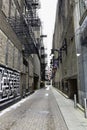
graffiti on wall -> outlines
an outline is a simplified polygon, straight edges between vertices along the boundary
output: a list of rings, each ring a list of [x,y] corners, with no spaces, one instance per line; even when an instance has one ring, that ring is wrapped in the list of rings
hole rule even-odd
[[[19,91],[20,85],[20,73],[14,70],[8,69],[10,68],[2,67],[0,65],[0,100],[5,98],[16,97],[19,95],[20,95],[20,89]]]

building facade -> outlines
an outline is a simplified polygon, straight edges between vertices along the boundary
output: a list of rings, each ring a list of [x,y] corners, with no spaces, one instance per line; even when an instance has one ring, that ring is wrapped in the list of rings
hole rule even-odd
[[[87,50],[86,45],[86,19],[87,11],[86,6],[87,8],[87,2],[83,0],[68,0],[64,1],[62,0],[58,0],[56,15],[55,26],[53,37],[53,44],[52,53],[54,53],[53,62],[53,82],[54,86],[61,90],[62,92],[66,93],[69,97],[73,99],[75,93],[77,96],[77,100],[82,106],[84,103],[84,98],[87,98],[87,84],[86,86],[87,78],[86,65],[87,61],[86,54]]]
[[[34,65],[34,60],[39,68],[40,68],[40,64],[39,51],[38,45],[40,44],[39,40],[40,38],[40,29],[41,23],[36,11],[36,10],[40,8],[40,6],[39,1],[31,0],[0,0],[0,101],[7,99],[14,98],[18,96],[24,97],[28,94],[34,91],[34,72],[36,65]],[[39,79],[39,83],[40,81],[40,69],[38,69],[37,71]],[[37,56],[36,61],[33,59]],[[36,33],[38,33],[38,38],[36,34]]]

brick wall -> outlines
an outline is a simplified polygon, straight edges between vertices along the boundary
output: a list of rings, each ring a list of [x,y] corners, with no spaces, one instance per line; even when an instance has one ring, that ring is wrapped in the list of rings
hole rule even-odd
[[[6,50],[7,38],[4,33],[0,30],[0,63],[5,65],[5,60],[6,54]]]
[[[7,65],[11,68],[15,67],[14,66],[14,60],[13,62],[14,58],[13,52],[14,50],[14,46],[10,40],[8,41],[7,42],[7,58],[6,56],[7,60]]]
[[[33,63],[31,58],[28,59],[28,57],[24,57],[22,51],[22,44],[18,38],[16,34],[12,28],[11,26],[12,26],[9,22],[7,18],[10,17],[20,16],[20,13],[22,13],[22,9],[24,9],[22,7],[23,1],[19,0],[18,1],[17,3],[17,1],[17,0],[2,0],[2,7],[0,4],[0,64],[5,65],[7,65],[10,69],[14,70],[14,69],[18,71],[19,72],[20,70],[20,75],[21,83],[20,81],[21,91],[24,91],[22,90],[24,89],[28,89],[28,83],[30,83],[30,86],[32,86],[33,82],[33,75],[34,73],[33,68],[34,70],[33,66]],[[38,70],[36,67],[37,74],[40,75],[40,65],[39,60],[36,55],[36,59],[38,64]],[[28,70],[28,66],[24,65],[23,62],[23,57],[28,61],[29,67],[29,73]],[[37,37],[39,35],[40,35],[38,31]],[[0,3],[1,5],[1,0]],[[20,2],[19,3],[18,5],[18,2]],[[24,88],[22,88],[23,86]],[[20,92],[22,93],[24,92],[22,92]],[[29,79],[29,82],[28,81]]]
[[[25,71],[23,63],[23,57],[19,50],[15,47],[13,43],[9,40],[5,34],[0,30],[0,63],[6,65],[8,65],[8,67],[13,68],[17,70],[23,71],[24,70]]]

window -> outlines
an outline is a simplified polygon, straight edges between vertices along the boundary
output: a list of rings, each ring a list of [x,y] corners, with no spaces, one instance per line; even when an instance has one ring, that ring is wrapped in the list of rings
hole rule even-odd
[[[9,14],[9,0],[3,0],[2,3],[2,10],[6,16],[7,18]]]
[[[87,0],[80,0],[80,13],[81,17],[82,17],[87,8]]]
[[[15,17],[16,6],[14,2],[14,0],[12,0],[11,3],[11,17]]]

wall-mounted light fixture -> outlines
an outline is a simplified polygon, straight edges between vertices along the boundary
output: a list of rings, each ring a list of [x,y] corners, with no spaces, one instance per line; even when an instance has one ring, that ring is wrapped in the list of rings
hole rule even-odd
[[[78,57],[82,54],[79,53],[77,53],[76,56]]]

